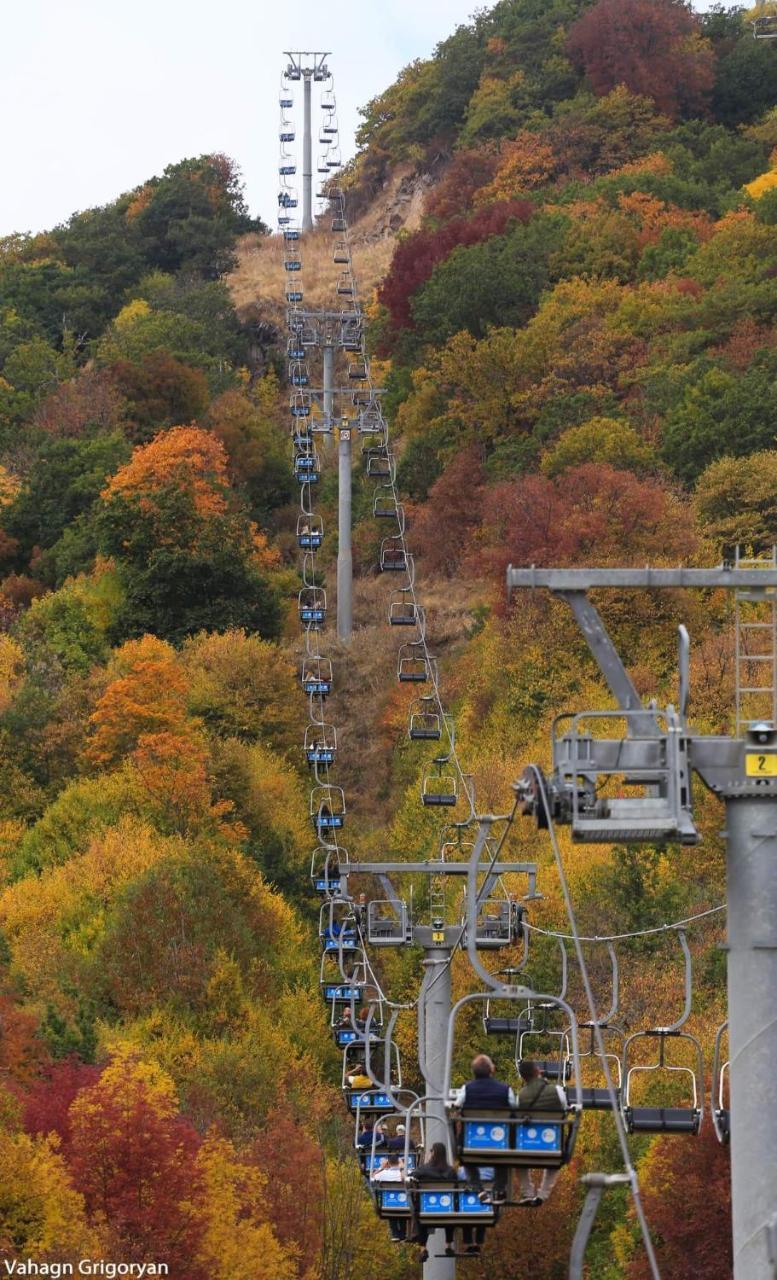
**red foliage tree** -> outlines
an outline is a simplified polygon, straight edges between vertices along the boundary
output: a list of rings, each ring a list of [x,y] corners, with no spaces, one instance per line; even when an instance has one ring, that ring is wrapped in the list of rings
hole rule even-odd
[[[683,0],[598,0],[570,29],[567,48],[571,56],[583,69],[597,95],[603,96],[622,83],[633,93],[652,98],[659,110],[674,118],[681,114],[703,114],[714,80],[714,56],[709,43],[700,36],[699,20]]]
[[[100,1068],[83,1063],[73,1056],[53,1065],[45,1078],[36,1081],[27,1093],[23,1115],[24,1128],[32,1135],[46,1135],[53,1132],[59,1135],[62,1153],[67,1157],[70,1140],[69,1108],[79,1092],[95,1083],[100,1077]]]
[[[396,330],[413,326],[410,302],[413,295],[430,277],[435,266],[442,261],[457,247],[472,245],[504,232],[511,221],[528,222],[534,212],[531,203],[523,200],[500,201],[483,209],[472,217],[454,217],[437,230],[420,230],[399,243],[394,251],[391,266],[379,292],[379,301],[388,309],[392,326]]]
[[[482,502],[483,471],[476,446],[460,451],[430,488],[427,502],[413,516],[412,541],[428,570],[450,576],[455,572],[462,558],[471,547],[472,536],[479,522]]]
[[[732,1269],[730,1221],[730,1164],[728,1151],[718,1143],[711,1125],[705,1124],[698,1138],[689,1145],[667,1138],[659,1138],[649,1158],[649,1166],[642,1178],[643,1205],[654,1237],[661,1275],[670,1277],[688,1276],[690,1259],[694,1280],[730,1280]],[[650,1270],[643,1252],[632,1260],[627,1273],[629,1280],[649,1280]],[[678,1197],[682,1203],[682,1212],[678,1212]]]
[[[427,217],[444,222],[456,216],[465,215],[471,211],[474,193],[491,182],[498,166],[500,157],[495,148],[482,147],[477,149],[465,149],[457,152],[439,183],[434,186],[427,197],[424,210]]]
[[[320,1254],[323,1227],[324,1185],[324,1162],[320,1148],[286,1111],[277,1110],[269,1114],[266,1124],[253,1144],[253,1155],[259,1165],[271,1178],[273,1201],[273,1230],[282,1244],[299,1245],[300,1265],[303,1274],[312,1259]]]
[[[468,561],[476,571],[485,569],[500,575],[509,562],[519,565],[565,563],[584,563],[593,556],[602,563],[635,557],[668,555],[679,558],[690,553],[696,541],[681,502],[658,480],[644,479],[601,463],[587,463],[564,472],[552,481],[538,474],[500,483],[487,490],[483,502],[483,517],[480,535],[481,549],[473,552]]]
[[[75,1188],[84,1195],[88,1211],[105,1221],[123,1260],[163,1260],[175,1275],[185,1275],[188,1280],[200,1280],[204,1273],[192,1262],[203,1227],[194,1208],[199,1187],[196,1160],[201,1141],[193,1126],[177,1112],[174,1098],[164,1081],[160,1087],[152,1071],[130,1058],[112,1061],[96,1083],[80,1091],[70,1109],[71,1136],[68,1163]]]
[[[0,995],[0,1077],[8,1080],[14,1086],[25,1086],[35,1078],[48,1059],[43,1041],[37,1037],[37,1019],[16,1006],[9,996]]]

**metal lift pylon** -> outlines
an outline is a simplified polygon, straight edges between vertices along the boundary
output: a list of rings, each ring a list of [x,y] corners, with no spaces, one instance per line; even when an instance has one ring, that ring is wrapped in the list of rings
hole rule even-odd
[[[429,924],[412,924],[412,942],[424,950],[424,974],[418,1004],[418,1031],[419,1065],[425,1084],[425,1096],[430,1099],[426,1111],[427,1143],[443,1142],[447,1148],[449,1128],[444,1102],[444,1093],[451,1008],[451,960],[454,949],[461,944],[465,926],[446,924],[442,907],[439,915],[432,914]],[[362,875],[378,876],[393,898],[398,897],[388,877],[399,874],[422,875],[431,883],[447,876],[466,877],[471,890],[478,876],[485,877],[485,893],[495,877],[506,874],[518,874],[527,876],[529,899],[536,895],[536,863],[489,859],[484,850],[492,819],[481,820],[479,835],[468,861],[456,862],[436,859],[424,862],[349,862],[344,878],[346,895],[351,877]],[[442,1256],[445,1245],[443,1231],[437,1230],[430,1234],[428,1245],[429,1258],[423,1265],[423,1280],[455,1280],[456,1259]],[[474,951],[475,901],[469,904],[471,942],[467,945],[471,955]]]
[[[554,821],[570,823],[575,838],[575,822],[579,814],[592,813],[603,842],[617,837],[606,834],[611,813],[600,818],[602,802],[593,799],[598,772],[612,773],[613,752],[618,749],[628,754],[628,767],[644,780],[659,779],[659,787],[645,786],[645,795],[634,798],[635,828],[631,835],[621,830],[617,842],[655,842],[656,832],[649,831],[656,790],[666,789],[666,775],[674,767],[681,774],[683,760],[725,804],[728,914],[728,988],[734,1280],[774,1280],[774,1224],[777,1220],[777,1180],[773,1177],[777,1150],[777,1113],[770,1103],[768,1088],[777,1052],[777,707],[768,720],[744,722],[739,705],[737,736],[694,735],[686,728],[685,713],[688,696],[688,645],[681,628],[680,694],[673,727],[662,730],[656,710],[644,708],[598,612],[586,594],[592,589],[728,589],[763,601],[766,611],[777,592],[777,566],[773,555],[768,560],[703,569],[544,569],[507,567],[507,590],[544,588],[570,603],[592,653],[627,723],[627,736],[618,742],[575,733],[564,749],[577,767],[585,751],[585,769],[553,772],[548,789]],[[692,805],[688,778],[684,807],[674,796],[678,820],[662,839],[691,843]],[[548,821],[527,778],[521,785],[525,809],[542,825]],[[668,745],[671,731],[676,735],[681,752],[671,769],[661,744]],[[775,636],[762,652],[773,655]],[[647,816],[640,834],[640,804]]]

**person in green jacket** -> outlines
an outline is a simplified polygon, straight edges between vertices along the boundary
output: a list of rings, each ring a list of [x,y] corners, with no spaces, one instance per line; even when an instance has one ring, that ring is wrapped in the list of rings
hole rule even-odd
[[[543,1076],[537,1063],[530,1059],[520,1061],[519,1072],[523,1083],[518,1096],[518,1109],[542,1112],[565,1112],[567,1108],[567,1100],[563,1087],[552,1084]],[[525,1207],[539,1207],[549,1198],[561,1170],[544,1168],[536,1191],[533,1185],[530,1168],[524,1168],[519,1171],[520,1197],[519,1204]]]

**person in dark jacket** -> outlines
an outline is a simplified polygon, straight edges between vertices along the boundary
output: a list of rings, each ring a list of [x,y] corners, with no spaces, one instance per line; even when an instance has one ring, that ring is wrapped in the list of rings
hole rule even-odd
[[[537,1063],[530,1059],[520,1061],[519,1073],[524,1083],[519,1093],[518,1102],[519,1109],[541,1112],[557,1112],[562,1115],[567,1108],[566,1094],[561,1086],[554,1085],[543,1076]],[[539,1185],[535,1191],[531,1176],[532,1170],[528,1169],[520,1169],[519,1176],[521,1198],[519,1204],[523,1206],[539,1207],[548,1199],[559,1176],[560,1169],[543,1169]]]
[[[418,1166],[408,1177],[415,1183],[433,1183],[448,1182],[455,1184],[458,1180],[457,1170],[449,1163],[445,1143],[438,1142],[433,1144],[427,1160]],[[427,1261],[429,1255],[426,1247],[430,1232],[435,1229],[420,1223],[414,1217],[414,1227],[413,1238],[422,1245],[421,1262]],[[456,1256],[453,1245],[455,1228],[445,1226],[446,1254],[449,1256]]]
[[[485,1053],[475,1057],[472,1063],[473,1079],[455,1092],[454,1101],[459,1108],[475,1111],[508,1111],[516,1105],[516,1097],[511,1087],[495,1078],[495,1069],[492,1060]],[[493,1194],[483,1190],[478,1166],[464,1165],[468,1180],[473,1189],[478,1190],[481,1200],[493,1199],[494,1203],[504,1203],[507,1193],[508,1171],[505,1167],[495,1166]]]

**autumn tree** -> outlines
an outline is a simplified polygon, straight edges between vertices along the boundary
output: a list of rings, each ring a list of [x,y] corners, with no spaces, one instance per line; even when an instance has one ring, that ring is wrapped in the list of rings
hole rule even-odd
[[[201,1142],[194,1128],[178,1113],[175,1088],[167,1075],[154,1065],[128,1053],[119,1053],[104,1069],[98,1081],[80,1091],[69,1108],[70,1138],[69,1164],[74,1182],[91,1212],[105,1221],[114,1245],[126,1260],[158,1259],[193,1276],[206,1276],[208,1272],[191,1264],[202,1234],[193,1203],[198,1187],[197,1155]]]
[[[572,56],[582,67],[595,92],[602,96],[623,83],[631,92],[652,98],[659,110],[672,117],[703,113],[714,82],[714,56],[708,43],[700,34],[699,20],[682,0],[599,0],[571,26],[567,45]]]
[[[729,1280],[732,1269],[731,1237],[730,1174],[728,1149],[718,1143],[711,1125],[704,1126],[694,1144],[691,1158],[667,1138],[659,1136],[639,1170],[644,1210],[655,1240],[657,1260],[663,1274],[680,1276],[687,1271],[688,1258],[693,1257],[694,1274],[701,1280]],[[647,1280],[651,1273],[645,1254],[641,1250],[628,1266],[628,1280]],[[682,1185],[683,1213],[679,1216],[668,1188]]]
[[[119,626],[125,635],[148,631],[175,641],[198,630],[242,626],[265,635],[273,634],[278,624],[278,604],[266,571],[271,560],[257,530],[245,516],[229,487],[225,449],[213,434],[191,427],[175,427],[135,450],[129,463],[119,470],[103,491],[98,524],[101,544],[118,562],[125,592],[124,612]]]
[[[712,463],[699,477],[695,493],[695,507],[700,522],[706,533],[728,551],[739,543],[756,551],[771,548],[777,541],[777,450],[763,450],[742,458],[726,457]]]
[[[149,441],[160,428],[183,422],[192,422],[203,415],[209,402],[209,392],[206,378],[200,369],[190,367],[163,350],[155,350],[136,363],[125,360],[117,361],[108,371],[124,400],[130,437],[137,442]]]
[[[94,763],[102,766],[116,764],[136,748],[141,736],[164,733],[193,736],[195,725],[188,721],[186,707],[187,681],[176,654],[169,644],[151,635],[146,635],[136,641],[128,641],[116,652],[113,663],[116,674],[98,701],[91,718],[92,734],[87,753]]]
[[[90,1226],[85,1211],[84,1198],[74,1186],[67,1168],[54,1140],[0,1131],[0,1254],[8,1263],[33,1258],[38,1262],[77,1263],[80,1257],[99,1256],[106,1242],[100,1232]]]

